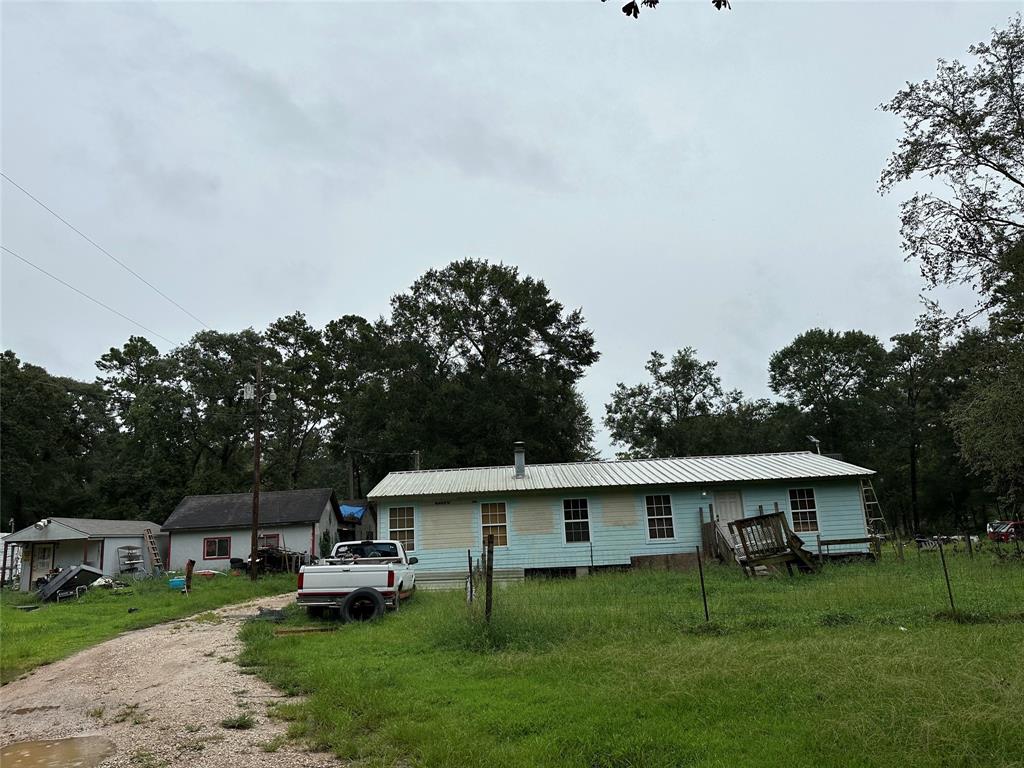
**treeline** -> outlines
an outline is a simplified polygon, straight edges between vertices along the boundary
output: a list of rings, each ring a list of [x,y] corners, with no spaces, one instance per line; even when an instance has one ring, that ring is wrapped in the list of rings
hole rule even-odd
[[[593,424],[576,386],[587,367],[599,358],[580,311],[566,311],[539,280],[520,276],[515,268],[468,259],[424,274],[409,290],[392,298],[390,317],[373,322],[349,315],[314,329],[300,312],[277,320],[263,331],[199,332],[186,344],[162,354],[145,338],[135,337],[98,359],[98,379],[91,384],[53,376],[6,351],[2,360],[2,485],[0,489],[5,516],[19,526],[48,515],[143,518],[161,522],[184,494],[237,492],[251,489],[256,403],[243,397],[243,384],[253,381],[257,359],[262,361],[263,390],[276,396],[263,399],[263,488],[284,489],[325,485],[351,496],[361,496],[390,469],[411,469],[413,451],[421,452],[424,467],[481,465],[507,462],[513,441],[524,438],[533,461],[575,460],[592,456]]]
[[[512,267],[468,260],[430,271],[391,302],[391,316],[375,322],[349,315],[314,329],[300,312],[277,320],[263,331],[205,332],[163,354],[140,336],[100,357],[92,384],[54,376],[6,351],[2,359],[2,494],[4,511],[20,526],[47,515],[126,517],[162,521],[184,494],[250,491],[256,406],[241,393],[261,359],[264,390],[276,395],[263,401],[263,488],[284,489],[328,485],[349,496],[361,496],[390,469],[411,469],[415,450],[424,468],[508,464],[512,442],[524,438],[532,462],[569,461],[593,457],[593,423],[576,385],[599,355],[580,310],[566,312],[541,281],[522,276]],[[1019,339],[1022,307],[997,312],[989,330],[970,329],[949,340],[934,326],[893,337],[887,347],[869,333],[811,329],[770,357],[769,384],[780,400],[748,399],[740,391],[724,389],[714,361],[701,361],[692,348],[650,356],[645,382],[617,385],[603,418],[623,457],[653,457],[814,449],[808,437],[819,439],[821,450],[878,470],[878,490],[892,521],[908,531],[977,528],[993,514],[1017,515],[1022,491],[1024,354],[1004,337],[1012,314]]]

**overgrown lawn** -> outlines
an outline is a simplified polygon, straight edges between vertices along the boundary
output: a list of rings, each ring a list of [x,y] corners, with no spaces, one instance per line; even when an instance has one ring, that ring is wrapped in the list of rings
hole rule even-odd
[[[1021,563],[951,557],[951,575],[960,614],[951,618],[937,554],[910,554],[906,563],[834,565],[818,575],[746,580],[733,568],[711,567],[707,575],[712,624],[704,623],[697,574],[640,572],[596,575],[575,580],[524,583],[496,591],[493,623],[484,624],[478,610],[468,611],[462,593],[421,593],[375,625],[348,625],[333,633],[274,636],[270,625],[255,622],[245,628],[242,663],[282,689],[307,698],[279,706],[276,714],[291,721],[290,735],[306,744],[367,765],[459,766],[577,766],[584,768],[699,766],[1020,766],[1024,749],[1020,728],[1024,718],[1024,568]],[[293,608],[288,624],[301,625],[311,621]]]
[[[35,593],[18,593],[5,590],[0,594],[0,681],[6,683],[39,666],[61,659],[126,631],[145,627],[258,597],[283,593],[295,589],[295,575],[264,576],[254,584],[247,577],[224,575],[209,579],[195,577],[191,594],[187,596],[169,588],[166,578],[135,582],[124,593],[101,589],[91,590],[79,599],[45,604],[33,611],[21,611],[15,606],[37,604]]]

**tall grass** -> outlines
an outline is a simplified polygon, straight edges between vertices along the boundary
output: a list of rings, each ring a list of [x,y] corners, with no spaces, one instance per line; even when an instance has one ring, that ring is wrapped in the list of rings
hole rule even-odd
[[[951,620],[938,558],[930,553],[906,562],[830,566],[817,575],[745,580],[737,570],[713,566],[706,575],[712,623],[705,623],[696,573],[637,572],[514,585],[497,591],[492,623],[466,607],[461,593],[422,593],[376,625],[350,625],[335,633],[274,637],[265,625],[245,628],[243,662],[283,689],[308,697],[280,708],[296,739],[368,765],[478,766],[899,765],[1020,765],[1024,675],[1018,656],[1024,644],[1024,571],[1021,564],[954,556],[949,562],[961,621]],[[288,621],[296,625],[309,621],[297,611]]]
[[[37,603],[34,593],[0,592],[0,681],[6,683],[40,665],[50,663],[128,630],[134,630],[260,596],[284,593],[295,588],[294,575],[263,576],[255,584],[245,577],[225,575],[209,580],[198,578],[194,580],[192,592],[187,596],[169,588],[166,579],[154,579],[135,583],[122,594],[102,589],[91,590],[77,600],[45,604],[33,611],[18,610],[16,606]]]

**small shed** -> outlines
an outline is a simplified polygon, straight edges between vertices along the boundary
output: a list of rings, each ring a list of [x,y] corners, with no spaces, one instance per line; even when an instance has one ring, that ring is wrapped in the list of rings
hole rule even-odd
[[[251,546],[253,497],[251,493],[187,496],[178,505],[161,528],[169,535],[169,561],[171,569],[183,569],[188,559],[196,561],[198,568],[220,570],[230,569],[232,560],[243,561],[249,557]],[[317,557],[337,541],[372,534],[376,525],[371,513],[359,513],[357,520],[354,510],[343,517],[342,508],[333,490],[328,487],[285,491],[269,491],[260,493],[259,546],[281,549]]]
[[[116,577],[126,568],[152,570],[154,565],[145,540],[146,529],[152,532],[163,561],[166,553],[166,537],[160,533],[160,525],[149,521],[53,517],[43,519],[21,530],[10,534],[3,539],[3,561],[5,569],[11,569],[10,559],[16,544],[21,548],[20,589],[29,591],[38,580],[63,569],[81,565],[88,565],[99,570],[106,576]],[[127,558],[125,553],[137,553],[131,558]],[[130,559],[134,562],[129,567],[124,564]]]

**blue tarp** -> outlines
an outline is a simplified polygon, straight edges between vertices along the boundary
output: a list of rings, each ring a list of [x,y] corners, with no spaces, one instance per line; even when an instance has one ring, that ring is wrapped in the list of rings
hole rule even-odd
[[[367,507],[363,505],[351,505],[341,504],[341,510],[342,518],[361,521]]]

